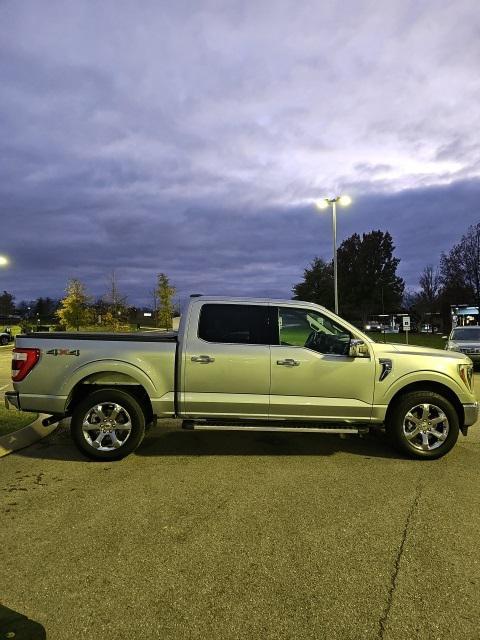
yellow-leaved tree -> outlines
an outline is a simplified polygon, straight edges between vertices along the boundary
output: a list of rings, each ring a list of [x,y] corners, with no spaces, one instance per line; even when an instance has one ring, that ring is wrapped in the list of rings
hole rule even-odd
[[[89,306],[90,298],[87,294],[85,285],[79,279],[70,279],[66,288],[66,296],[60,301],[60,307],[56,313],[59,319],[61,324],[67,327],[72,327],[79,332],[81,326],[89,325],[92,321],[92,312]]]

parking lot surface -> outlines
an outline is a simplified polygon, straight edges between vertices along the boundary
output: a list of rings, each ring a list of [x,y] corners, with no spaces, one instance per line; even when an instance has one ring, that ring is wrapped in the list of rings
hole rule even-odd
[[[5,346],[0,348],[0,396],[3,400],[3,395],[5,391],[11,387],[11,368],[12,346]]]
[[[480,556],[477,549],[480,518],[480,428],[477,424],[444,459],[429,462],[411,461],[397,456],[380,437],[340,437],[315,434],[288,434],[181,432],[173,421],[150,432],[137,452],[120,463],[90,463],[75,450],[66,427],[32,447],[10,455],[0,461],[1,558],[0,565],[0,603],[42,625],[49,639],[91,638],[238,639],[406,639],[480,638]]]

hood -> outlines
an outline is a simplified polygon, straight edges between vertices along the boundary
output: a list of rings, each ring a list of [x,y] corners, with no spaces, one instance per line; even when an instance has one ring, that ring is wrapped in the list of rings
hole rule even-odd
[[[396,353],[400,354],[420,356],[452,359],[464,362],[468,358],[463,354],[459,352],[445,350],[427,347],[394,343],[375,343],[375,350],[384,353]]]
[[[477,341],[459,340],[450,339],[447,343],[452,344],[458,345],[459,348],[461,348],[476,349],[474,348],[480,349],[480,341],[476,340]]]

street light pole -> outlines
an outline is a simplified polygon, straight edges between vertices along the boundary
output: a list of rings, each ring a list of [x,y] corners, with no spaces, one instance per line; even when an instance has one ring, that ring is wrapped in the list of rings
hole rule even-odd
[[[336,200],[333,200],[332,205],[332,215],[333,237],[333,251],[334,273],[334,309],[336,314],[338,314],[338,282],[337,259],[337,241],[336,208]]]
[[[343,206],[348,206],[351,202],[351,198],[345,195],[343,196],[338,196],[331,198],[325,198],[316,202],[317,209],[325,209],[332,205],[332,217],[333,239],[333,255],[334,277],[334,309],[336,314],[338,315],[338,281],[337,258],[337,235],[336,212],[336,206],[337,202]]]

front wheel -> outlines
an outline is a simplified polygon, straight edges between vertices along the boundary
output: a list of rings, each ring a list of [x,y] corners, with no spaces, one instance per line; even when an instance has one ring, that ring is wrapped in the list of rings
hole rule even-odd
[[[459,419],[456,411],[451,402],[438,393],[426,391],[419,391],[406,394],[398,399],[390,410],[386,425],[386,429],[388,436],[395,448],[411,457],[425,459],[438,459],[450,451],[456,443],[459,433]]]
[[[71,433],[75,443],[82,453],[93,459],[100,460],[115,460],[123,458],[136,449],[141,442],[145,432],[145,415],[140,405],[135,398],[126,392],[114,389],[102,389],[89,394],[73,411],[71,423]]]

